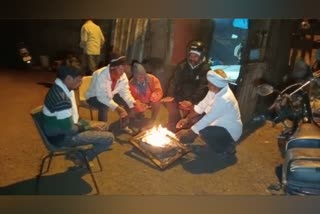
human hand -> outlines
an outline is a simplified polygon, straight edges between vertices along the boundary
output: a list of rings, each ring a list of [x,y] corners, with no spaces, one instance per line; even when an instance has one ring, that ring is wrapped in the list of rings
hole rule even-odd
[[[179,131],[175,134],[176,136],[181,142],[186,143],[192,143],[195,139],[197,136],[196,132],[195,134],[191,129],[183,129]]]
[[[107,130],[105,129],[107,128],[105,123],[94,123],[90,125],[90,130],[101,131]]]
[[[165,103],[169,102],[173,102],[174,101],[174,97],[166,97],[160,100],[160,101]]]
[[[150,101],[152,102],[156,102],[159,101],[159,97],[160,98],[158,94],[159,93],[152,93],[150,97]]]
[[[139,101],[135,101],[137,102],[133,105],[135,105],[135,110],[138,112],[144,112],[149,108],[150,108],[148,105]]]
[[[179,121],[178,122],[176,125],[176,128],[179,129],[184,128],[189,122],[190,121],[186,118],[185,118],[183,119],[182,119]]]
[[[123,108],[124,107],[119,106],[114,110],[116,110],[120,117],[121,118],[127,117],[128,115],[127,111]]]
[[[179,109],[183,110],[187,110],[188,111],[192,110],[193,106],[193,104],[189,101],[184,100],[184,101],[179,102]]]

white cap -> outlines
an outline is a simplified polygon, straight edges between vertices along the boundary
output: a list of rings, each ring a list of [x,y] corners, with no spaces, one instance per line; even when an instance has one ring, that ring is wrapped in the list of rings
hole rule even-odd
[[[228,85],[228,79],[223,77],[216,72],[214,71],[216,70],[211,70],[207,72],[207,80],[211,83],[218,87],[218,88],[222,88]]]
[[[201,56],[201,53],[195,50],[190,50],[189,53],[193,53],[198,55]]]

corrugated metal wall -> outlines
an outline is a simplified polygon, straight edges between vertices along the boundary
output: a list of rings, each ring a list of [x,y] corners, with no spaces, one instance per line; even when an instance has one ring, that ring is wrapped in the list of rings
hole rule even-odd
[[[141,61],[144,57],[145,41],[146,34],[148,27],[149,19],[144,19],[140,18],[138,19],[116,19],[113,31],[112,40],[112,44],[115,50],[119,51],[127,55],[127,58],[131,61],[132,59],[136,59]]]

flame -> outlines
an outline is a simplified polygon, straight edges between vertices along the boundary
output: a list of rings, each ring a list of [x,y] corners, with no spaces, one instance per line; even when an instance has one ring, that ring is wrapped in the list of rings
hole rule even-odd
[[[166,147],[169,143],[170,145],[171,141],[169,137],[167,136],[169,136],[176,139],[176,138],[175,134],[168,130],[169,129],[163,128],[161,125],[156,128],[157,127],[154,127],[150,130],[147,131],[145,137],[143,138],[143,142],[145,142],[153,146],[162,147]]]

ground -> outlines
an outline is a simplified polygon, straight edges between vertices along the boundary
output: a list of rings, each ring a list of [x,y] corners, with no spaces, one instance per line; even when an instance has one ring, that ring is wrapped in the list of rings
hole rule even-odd
[[[273,127],[268,122],[254,131],[245,133],[245,137],[237,147],[237,159],[236,163],[221,162],[211,151],[200,151],[188,154],[167,169],[162,171],[135,149],[128,142],[129,136],[122,134],[112,146],[111,150],[100,155],[103,167],[103,171],[95,174],[102,195],[271,195],[266,189],[270,184],[277,183],[278,179],[274,168],[283,162],[277,149],[276,137],[282,127],[278,126]],[[1,173],[0,186],[0,194],[34,194],[35,177],[38,172],[41,159],[47,152],[29,114],[32,109],[42,104],[48,88],[55,78],[55,73],[41,70],[19,71],[1,69],[0,78],[2,104],[0,114],[1,121],[0,126],[1,133],[0,144],[0,169]],[[85,170],[71,170],[72,163],[58,156],[53,162],[49,173],[43,176],[40,185],[40,194],[53,195],[60,194],[95,194],[91,178]],[[166,111],[163,107],[159,116],[159,122],[165,122],[167,115]],[[81,108],[80,115],[85,118],[89,119],[89,111]],[[199,138],[197,142],[201,144]]]

